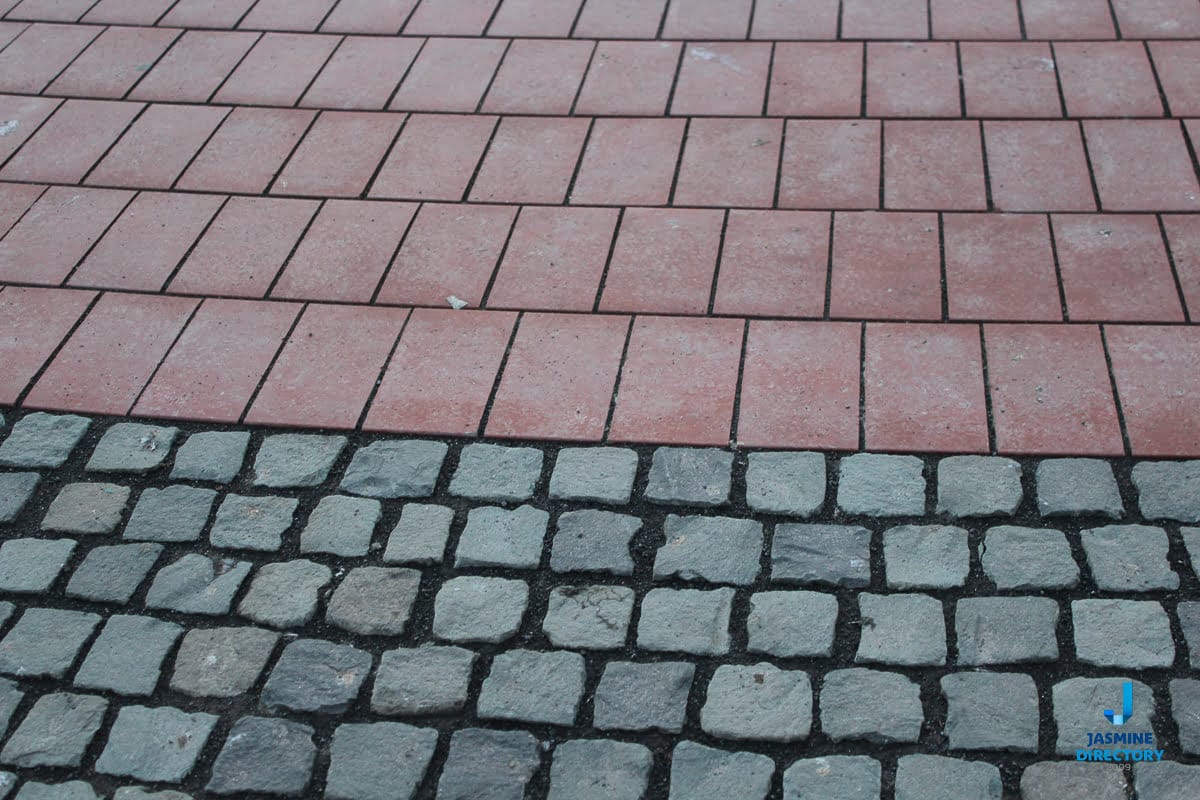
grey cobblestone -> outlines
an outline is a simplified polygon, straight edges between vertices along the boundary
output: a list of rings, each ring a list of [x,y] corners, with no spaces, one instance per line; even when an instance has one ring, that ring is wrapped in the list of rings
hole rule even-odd
[[[860,739],[876,743],[917,742],[924,719],[919,686],[904,675],[861,668],[833,670],[825,676],[820,698],[822,731],[833,741]],[[886,698],[886,702],[863,702],[868,698]]]
[[[564,513],[558,518],[554,536],[550,563],[551,569],[557,572],[602,572],[614,575],[632,575],[634,564],[630,552],[630,543],[642,526],[641,520],[635,517],[605,511],[583,510]]]
[[[1059,607],[1055,600],[1042,597],[972,597],[959,600],[956,607],[955,620],[959,664],[971,666],[1012,663],[1057,661],[1059,657],[1056,630],[1059,617]]]
[[[1190,527],[1181,527],[1180,532],[1184,542],[1189,558],[1194,570],[1200,576],[1200,528]]]
[[[255,683],[262,672],[279,638],[277,633],[251,627],[192,629],[184,637],[176,657],[174,671],[170,684],[172,689],[193,697],[232,697],[248,691]]]
[[[14,800],[100,800],[99,795],[85,782],[76,780],[55,784],[48,784],[35,781],[26,782],[19,791]]]
[[[880,663],[913,666],[939,665],[945,663],[947,651],[945,624],[941,602],[927,595],[917,594],[880,595],[864,593],[859,596],[862,632],[855,660],[860,663]]]
[[[1073,601],[1072,605],[1076,658],[1082,663],[1100,666],[1139,669],[1171,666],[1174,661],[1175,651],[1168,615],[1158,602],[1111,599],[1086,599]]]
[[[1176,611],[1189,654],[1190,663],[1193,668],[1200,667],[1200,602],[1181,602],[1176,606]]]
[[[1056,754],[1074,757],[1076,749],[1087,747],[1089,732],[1095,732],[1100,725],[1108,725],[1100,714],[1103,709],[1120,709],[1124,683],[1129,679],[1118,677],[1096,678],[1075,677],[1056,683],[1052,689],[1052,702],[1055,726],[1057,730]],[[1143,732],[1152,731],[1150,720],[1155,708],[1154,697],[1149,687],[1139,681],[1131,681],[1133,685],[1134,713],[1125,723],[1125,731]]]
[[[412,569],[377,567],[357,567],[347,574],[331,596],[325,619],[338,628],[362,635],[400,635],[405,629],[420,584],[420,573]]]
[[[63,693],[54,693],[39,697],[0,753],[0,760],[5,764],[28,768],[39,767],[79,767],[85,752],[101,726],[108,703],[101,697]]]
[[[937,525],[908,525],[891,528],[883,533],[883,545],[887,583],[890,588],[901,589],[928,588],[950,588],[964,585],[970,568],[970,550],[966,531],[957,527]]]
[[[754,581],[758,573],[763,541],[762,524],[752,520],[718,517],[668,515],[664,525],[665,543],[658,549],[652,575],[657,579],[676,577],[687,580],[747,585]]]
[[[825,503],[826,473],[825,455],[813,452],[758,452],[749,454],[746,476],[746,500],[750,508],[756,511],[798,517],[809,517],[821,510]]]
[[[922,462],[917,457],[860,453],[841,459],[838,493],[838,506],[844,513],[884,517],[919,515],[925,510],[925,481]]]
[[[557,647],[601,650],[618,648],[624,646],[634,603],[634,590],[619,586],[594,585],[590,586],[559,586],[551,591],[542,627],[551,644]]]
[[[438,505],[408,503],[403,507],[400,518],[390,535],[383,556],[384,563],[436,564],[442,561],[455,511],[450,508]]]
[[[951,749],[974,750],[1003,750],[1036,752],[1038,748],[1039,712],[1037,687],[1030,676],[1017,673],[968,672],[942,676],[941,687],[948,708],[945,732]]]
[[[219,718],[203,712],[189,713],[170,707],[151,708],[139,706],[128,706],[121,709],[109,735],[107,744],[96,763],[96,772],[147,781],[178,783],[191,772],[200,753]]]
[[[251,435],[245,431],[235,431],[225,432],[211,431],[192,434],[177,451],[170,476],[172,480],[191,480],[224,484],[232,482],[242,470]]]
[[[433,493],[448,449],[442,442],[418,440],[389,440],[376,442],[356,451],[340,484],[340,490],[349,494],[385,499],[428,497]]]
[[[353,647],[315,639],[299,639],[287,644],[262,690],[262,705],[269,710],[276,711],[282,709],[323,714],[341,714],[355,700],[364,681],[371,669],[373,660],[370,654]]]
[[[7,523],[15,521],[35,492],[40,482],[40,476],[36,473],[0,473],[0,523]]]
[[[504,567],[520,569],[533,569],[540,563],[549,517],[547,512],[528,505],[524,505],[510,511],[502,508],[486,507],[472,509],[457,546],[455,561],[455,567]]]
[[[1032,763],[1022,772],[1020,782],[1021,800],[1060,800],[1075,795],[1088,800],[1127,800],[1125,773],[1118,764],[1102,764],[1059,761]]]
[[[77,687],[94,690],[107,690],[123,695],[151,695],[159,680],[163,662],[168,652],[184,630],[179,625],[150,617],[123,615],[114,615],[108,619],[76,674],[74,682]]]
[[[559,451],[549,485],[550,498],[623,505],[629,502],[638,464],[637,452],[628,449],[608,447],[590,447],[586,448],[565,448]]]
[[[28,608],[0,642],[0,673],[22,677],[62,677],[74,662],[85,641],[90,637],[101,618],[95,614],[77,611],[42,608]]]
[[[642,663],[613,661],[607,664],[595,693],[594,708],[594,726],[600,730],[657,731],[676,733],[681,732],[685,719],[687,702],[695,672],[695,665],[684,662],[666,662]]]
[[[229,494],[223,500],[218,510],[208,538],[214,547],[226,549],[239,549],[263,551],[276,551],[281,548],[284,533],[291,527],[298,504],[298,499],[273,496],[248,496]]]
[[[706,702],[701,711],[700,723],[703,730],[712,736],[738,740],[744,739],[781,742],[799,741],[808,737],[812,723],[813,699],[812,687],[807,673],[799,670],[781,670],[768,662],[751,665],[722,665],[717,668],[707,688]]]
[[[207,522],[216,494],[215,490],[179,485],[175,485],[162,489],[147,488],[142,492],[124,529],[123,537],[128,540],[171,542],[198,541]]]
[[[493,502],[517,502],[529,499],[533,495],[541,476],[543,457],[541,451],[533,448],[509,447],[479,443],[466,446],[462,449],[458,466],[450,484],[449,491],[452,495]]]
[[[715,507],[729,502],[732,477],[732,454],[722,450],[710,448],[694,448],[660,447],[654,452],[644,495],[649,502],[702,507]]]
[[[45,592],[58,578],[75,548],[76,542],[70,539],[31,539],[9,539],[0,545],[0,591],[28,594]]]
[[[527,784],[540,764],[538,741],[531,735],[518,731],[497,731],[475,728],[455,731],[451,737],[449,752],[438,785],[436,800],[478,800],[485,797],[491,800],[523,800]]]
[[[1169,684],[1173,716],[1178,727],[1181,749],[1188,754],[1200,754],[1200,680],[1190,679],[1174,679]]]
[[[783,774],[783,800],[878,800],[881,789],[881,765],[876,759],[866,756],[834,755],[795,761]]]
[[[225,795],[258,792],[286,796],[298,796],[305,790],[311,778],[316,749],[312,739],[313,728],[288,720],[257,717],[243,717],[234,723],[212,768],[212,774],[206,788],[211,793]]]
[[[827,584],[852,588],[866,587],[870,582],[870,551],[871,533],[863,527],[813,524],[780,524],[775,527],[771,553],[771,577],[773,581],[804,584]]]
[[[10,730],[10,724],[14,713],[24,697],[24,693],[20,691],[16,682],[0,678],[0,738]],[[0,799],[4,794],[0,792]]]
[[[332,572],[328,567],[305,559],[299,559],[291,561],[267,564],[259,568],[238,608],[238,612],[241,616],[267,626],[283,629],[302,626],[308,623],[316,613],[320,591],[332,580]]]
[[[415,794],[433,756],[438,736],[437,731],[430,728],[420,728],[396,722],[379,722],[371,724],[348,724],[337,727],[330,747],[331,759],[324,796],[330,800],[410,800]]]
[[[538,652],[527,650],[513,650],[496,655],[489,674],[483,683],[477,703],[478,716],[482,719],[512,720],[568,726],[574,723],[586,676],[583,657],[577,653],[564,651]]]
[[[1075,458],[1071,459],[1048,459],[1041,462],[1037,468],[1036,477],[1039,510],[1042,516],[1083,515],[1089,514],[1104,515],[1116,518],[1121,516],[1124,510],[1118,487],[1110,465],[1104,460]]]
[[[384,652],[375,677],[371,705],[372,711],[377,714],[408,716],[457,712],[467,703],[468,686],[477,655],[466,649],[448,646],[424,645],[416,648],[401,648]]]
[[[27,415],[14,424],[8,436],[0,447],[0,466],[24,468],[57,468],[65,463],[87,431],[91,423],[89,419],[73,415],[54,415],[36,412]]]
[[[193,552],[160,569],[153,580],[146,597],[146,607],[167,609],[188,613],[211,615],[221,615],[229,612],[234,596],[250,572],[251,563],[224,558],[215,559]]]
[[[1080,537],[1092,575],[1101,590],[1122,592],[1161,589],[1178,589],[1179,577],[1171,568],[1168,561],[1168,541],[1164,529],[1143,525],[1115,525],[1081,532]]]
[[[257,454],[254,465],[254,485],[272,488],[300,488],[317,486],[325,482],[334,463],[347,444],[347,437],[284,433],[271,435],[264,439]]]
[[[66,595],[100,602],[124,604],[132,597],[160,556],[164,546],[154,543],[134,543],[128,544],[96,547],[90,550],[75,570],[66,587]]]
[[[1000,800],[1002,793],[1001,775],[997,767],[982,761],[969,761],[939,756],[918,754],[903,756],[899,759],[895,783],[895,800]]]
[[[829,657],[832,652],[838,613],[838,600],[832,595],[806,591],[767,591],[753,594],[750,599],[750,609],[746,624],[748,635],[747,652],[769,654],[780,658],[801,657]]]
[[[1131,475],[1134,484],[1138,491],[1140,511],[1147,520],[1166,519],[1189,523],[1200,522],[1200,460],[1180,462],[1141,462],[1133,467]]]
[[[1001,590],[1051,589],[1072,588],[1079,583],[1079,568],[1072,555],[1066,538],[1060,531],[1009,526],[999,526],[987,530],[981,555],[981,561],[984,572]]]
[[[51,504],[41,524],[41,530],[57,531],[75,534],[107,534],[113,532],[119,524],[130,495],[129,487],[106,483],[73,483],[64,487]]]
[[[774,763],[769,757],[749,752],[731,752],[702,745],[689,741],[683,741],[676,745],[672,753],[669,800],[725,800],[731,796],[748,800],[764,800],[769,790],[775,767]]]
[[[344,557],[361,557],[367,555],[375,528],[381,516],[381,505],[377,500],[334,495],[323,498],[312,512],[300,538],[300,553],[327,553]]]
[[[1143,763],[1134,765],[1134,786],[1139,798],[1159,800],[1192,800],[1200,790],[1200,766],[1165,761],[1157,763]]]
[[[512,637],[519,628],[528,603],[528,586],[524,581],[487,577],[464,576],[447,580],[436,594],[432,632],[439,639],[461,642],[484,642],[497,643]]]
[[[124,422],[111,425],[102,436],[85,468],[89,472],[117,472],[141,474],[154,470],[161,466],[169,454],[178,432],[178,428]]]
[[[578,740],[565,741],[555,749],[551,768],[548,800],[639,800],[645,794],[653,761],[652,753],[641,744],[601,740]]]
[[[1015,514],[1023,498],[1020,464],[1008,458],[977,456],[952,456],[940,460],[937,467],[938,489],[937,512],[960,518]]]
[[[649,591],[643,599],[638,629],[637,646],[645,650],[690,653],[698,655],[719,655],[729,651],[730,644],[729,622],[735,590],[728,588],[709,590],[678,590],[657,588]]]
[[[184,793],[172,790],[155,791],[141,787],[122,787],[117,789],[113,796],[113,800],[192,800],[191,796]]]

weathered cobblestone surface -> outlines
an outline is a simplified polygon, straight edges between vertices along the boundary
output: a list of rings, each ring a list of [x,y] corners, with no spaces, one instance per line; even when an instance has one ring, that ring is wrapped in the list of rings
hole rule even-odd
[[[178,432],[176,427],[160,427],[134,423],[117,423],[107,429],[97,445],[85,467],[88,472],[109,472],[146,473],[159,467],[167,458]]]
[[[937,511],[955,517],[1007,516],[1015,513],[1023,498],[1020,464],[1010,459],[995,457],[967,456],[953,456],[942,459],[938,464]]]

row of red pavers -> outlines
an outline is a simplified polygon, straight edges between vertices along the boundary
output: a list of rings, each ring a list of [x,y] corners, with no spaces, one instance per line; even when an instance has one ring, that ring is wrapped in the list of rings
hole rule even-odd
[[[527,36],[626,38],[832,39],[837,37],[909,39],[936,38],[1092,38],[1117,36],[1134,37],[1200,37],[1200,9],[1190,0],[1105,0],[943,0],[752,0],[361,0],[61,0],[3,0],[0,10],[9,9],[6,18],[124,24],[385,34]]]
[[[0,290],[1,403],[80,412],[292,426],[510,438],[724,445],[733,440],[746,446],[891,451],[1123,454],[1125,434],[1136,456],[1200,456],[1200,329],[1193,327],[799,322],[382,308],[151,296],[10,287]]]
[[[319,35],[39,24],[26,27],[0,25],[0,91],[97,98],[353,109],[522,114],[811,116],[830,117],[1154,117],[1200,115],[1200,41],[1011,43],[758,43],[389,38]]]
[[[852,319],[1063,321],[1103,321],[1183,322],[1200,318],[1200,215],[1040,215],[769,211],[418,204],[376,201],[320,201],[60,187],[0,183],[0,264],[0,282],[182,294],[446,307],[449,296],[486,308]]]
[[[620,206],[634,205],[733,208],[1055,211],[1158,211],[1200,211],[1200,186],[1190,145],[1200,139],[1200,120],[1005,121],[726,119],[519,117],[285,110],[161,104],[0,96],[0,116],[13,113],[17,128],[0,141],[0,179],[100,186],[310,197],[361,197],[420,200]]]

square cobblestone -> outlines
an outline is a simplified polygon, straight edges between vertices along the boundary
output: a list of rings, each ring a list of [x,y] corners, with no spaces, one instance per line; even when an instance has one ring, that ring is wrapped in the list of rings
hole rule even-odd
[[[1051,589],[1071,588],[1078,585],[1080,572],[1064,533],[1055,530],[1000,526],[989,529],[985,536],[981,559],[984,573],[1002,590]]]
[[[774,582],[809,584],[826,584],[851,588],[863,588],[870,584],[870,552],[871,532],[862,527],[812,524],[780,524],[775,526],[771,554],[771,577]]]
[[[1186,644],[1189,650],[1189,658],[1192,668],[1200,667],[1200,602],[1180,602],[1176,608],[1177,614]]]
[[[733,752],[712,748],[689,741],[683,741],[676,745],[672,753],[669,800],[715,800],[734,796],[748,800],[766,800],[776,765],[769,757],[750,752]]]
[[[459,463],[449,488],[450,494],[480,500],[495,502],[517,502],[529,499],[533,495],[541,476],[543,457],[542,451],[532,448],[508,447],[481,443],[465,445],[461,453]]]
[[[564,651],[538,652],[527,650],[514,650],[495,655],[491,670],[483,683],[477,703],[477,713],[481,719],[496,719],[569,726],[574,724],[586,677],[583,657],[577,653]]]
[[[825,503],[826,485],[826,464],[824,454],[811,452],[757,452],[749,454],[746,476],[746,500],[750,508],[756,511],[798,517],[809,517],[821,510]]]
[[[621,448],[605,447],[565,448],[559,451],[549,485],[550,498],[621,505],[629,502],[638,465],[638,457],[635,451]]]
[[[899,759],[895,781],[895,800],[1001,800],[1003,788],[999,769],[991,764],[980,761],[970,761],[940,756],[917,754],[903,756]]]
[[[252,564],[231,559],[216,559],[193,552],[160,569],[153,580],[146,597],[146,607],[167,609],[187,613],[214,615],[223,615],[229,612],[234,596],[250,571]]]
[[[1042,516],[1075,516],[1093,514],[1117,518],[1123,514],[1124,508],[1112,469],[1108,462],[1097,459],[1046,459],[1039,464],[1036,474],[1038,498],[1038,509]]]
[[[191,480],[225,484],[232,482],[242,470],[251,435],[246,431],[210,431],[192,434],[177,452],[170,476],[172,480]]]
[[[1120,765],[1058,761],[1031,764],[1022,772],[1020,786],[1022,800],[1060,800],[1075,793],[1090,800],[1127,800],[1126,780],[1125,773]]]
[[[65,486],[53,500],[41,524],[41,529],[77,534],[111,534],[119,524],[130,495],[129,487],[105,483],[73,483]]]
[[[96,763],[95,769],[98,773],[129,777],[141,781],[178,783],[190,774],[219,717],[201,712],[189,713],[170,707],[149,708],[140,706],[129,706],[121,709],[108,737],[107,744]]]
[[[979,598],[963,598],[956,603],[955,620],[959,664],[971,666],[1008,663],[1058,661],[1059,655],[1056,633],[1060,608],[1055,600],[1042,597],[983,597]]]
[[[40,476],[36,473],[0,473],[0,523],[9,523],[15,521],[25,506],[32,497],[40,482]]]
[[[238,614],[262,625],[282,629],[305,626],[315,616],[320,598],[320,592],[332,580],[332,572],[329,567],[304,559],[265,564],[258,569],[247,591],[238,606]]]
[[[917,742],[924,719],[919,685],[904,675],[861,668],[833,670],[825,676],[820,698],[822,731],[833,741],[864,740],[876,743]],[[887,698],[887,702],[864,702],[864,698]]]
[[[10,724],[14,713],[24,697],[24,692],[20,691],[17,682],[0,678],[0,737],[10,732]],[[0,798],[4,797],[0,792]]]
[[[1200,461],[1193,460],[1181,462],[1140,462],[1133,467],[1131,476],[1139,497],[1139,506],[1143,516],[1148,520],[1167,519],[1188,523],[1200,522]]]
[[[8,436],[0,447],[0,466],[24,468],[57,468],[64,464],[92,424],[88,418],[72,415],[54,415],[37,412],[27,415],[13,425]]]
[[[154,543],[134,543],[121,545],[95,547],[89,551],[72,575],[66,587],[66,595],[93,601],[122,604],[127,603],[140,586],[148,573],[157,561],[163,549],[163,545]]]
[[[783,774],[783,800],[876,800],[880,795],[881,779],[881,765],[876,759],[866,756],[851,756],[834,755],[796,761]]]
[[[454,516],[453,509],[438,505],[409,503],[404,505],[400,518],[390,535],[383,556],[383,562],[388,563],[436,564],[442,561]]]
[[[1030,676],[1023,674],[1006,674],[973,672],[945,675],[941,680],[941,688],[948,707],[945,731],[951,749],[966,750],[1000,750],[1036,752],[1038,748],[1039,712],[1037,687]]]
[[[542,627],[549,641],[556,647],[603,650],[618,648],[624,646],[634,603],[634,590],[620,586],[596,585],[592,586],[558,586],[551,591]]]
[[[419,572],[411,569],[376,567],[359,567],[350,571],[343,579],[331,597],[326,614],[326,621],[338,628],[362,635],[375,636],[382,635],[397,636],[403,633],[408,622],[412,606],[416,599],[421,577]]]
[[[523,581],[489,577],[464,576],[447,580],[438,592],[434,606],[433,634],[440,639],[459,642],[484,642],[497,643],[512,637],[520,627],[528,602],[528,585]]]
[[[642,521],[636,517],[597,510],[582,510],[563,513],[558,518],[552,546],[550,568],[556,572],[599,572],[623,576],[632,575],[634,566],[629,545],[642,526]]]
[[[947,653],[946,634],[942,604],[935,598],[921,594],[904,594],[882,595],[862,593],[859,598],[862,631],[855,661],[861,663],[879,663],[912,666],[944,665]]]
[[[48,784],[35,781],[27,781],[13,800],[100,800],[100,796],[96,794],[90,785],[82,781],[75,780],[56,784]]]
[[[130,540],[170,542],[198,541],[207,522],[216,494],[215,490],[176,485],[163,489],[147,488],[142,492],[124,529],[123,538]]]
[[[149,472],[160,467],[170,453],[179,429],[172,427],[164,427],[125,422],[111,425],[102,436],[85,468],[89,472],[117,472],[141,474]]]
[[[838,506],[845,514],[884,517],[919,515],[924,514],[926,482],[923,473],[923,463],[917,457],[861,453],[842,458],[839,469]]]
[[[345,436],[326,436],[307,434],[276,434],[265,437],[255,458],[253,485],[274,488],[297,488],[318,486],[326,480],[333,465],[347,444]]]
[[[172,689],[194,697],[233,697],[246,692],[256,683],[280,636],[276,633],[251,627],[195,629],[187,632],[176,655],[174,671],[170,683]]]
[[[364,681],[371,669],[373,660],[370,654],[353,647],[315,639],[297,639],[286,646],[262,690],[261,701],[264,708],[273,711],[283,710],[324,714],[343,714],[355,700]]]
[[[1055,683],[1052,690],[1052,705],[1057,734],[1056,753],[1061,756],[1074,756],[1077,749],[1086,748],[1089,739],[1087,735],[1109,724],[1102,715],[1103,709],[1120,709],[1123,693],[1123,684],[1130,679],[1120,677],[1094,678],[1077,677]],[[1149,687],[1138,681],[1129,681],[1133,683],[1134,714],[1123,724],[1126,732],[1153,732],[1157,742],[1160,733],[1152,728],[1150,720],[1156,714],[1153,693]]]
[[[594,697],[594,726],[602,730],[657,731],[676,733],[681,731],[685,721],[687,702],[696,669],[693,664],[684,662],[665,662],[643,663],[613,661],[606,665]]]
[[[225,496],[217,511],[209,536],[209,541],[217,548],[268,551],[278,551],[281,547],[283,534],[291,527],[299,501],[294,498],[271,496],[247,496],[231,494]]]
[[[2,763],[20,767],[79,767],[86,750],[101,726],[108,703],[101,697],[63,693],[55,693],[41,696],[26,715],[21,724],[9,738],[0,756]]]
[[[76,674],[74,681],[75,686],[86,689],[111,691],[123,695],[152,695],[159,680],[163,662],[168,652],[183,632],[183,628],[176,624],[142,616],[114,615],[108,619]]]
[[[455,556],[455,567],[504,567],[520,569],[532,569],[539,566],[549,518],[548,512],[527,505],[511,510],[493,507],[472,508],[458,543]]]
[[[74,662],[78,653],[101,619],[98,615],[76,611],[41,608],[28,608],[0,642],[0,673],[26,678],[45,677],[61,678]]]
[[[747,652],[766,653],[780,658],[803,657],[829,657],[832,652],[838,613],[838,599],[832,595],[806,591],[770,591],[754,593],[750,598],[749,612],[746,624],[748,635]]]
[[[1110,599],[1086,599],[1073,601],[1072,606],[1076,657],[1079,662],[1104,667],[1139,669],[1172,666],[1175,656],[1175,648],[1168,615],[1159,602]]]
[[[887,586],[896,589],[931,588],[950,588],[964,585],[970,569],[970,550],[966,531],[956,527],[936,525],[907,525],[889,529],[883,533],[883,546]]]
[[[349,494],[385,499],[427,497],[433,494],[448,448],[444,443],[432,441],[409,440],[405,441],[379,441],[358,450],[354,455],[340,484],[340,490]]]
[[[221,795],[234,795],[256,792],[287,796],[300,796],[309,784],[316,752],[311,727],[290,720],[255,717],[243,717],[234,723],[213,765],[206,791]]]
[[[1179,588],[1179,576],[1171,569],[1168,559],[1168,541],[1166,533],[1162,528],[1140,525],[1113,525],[1101,528],[1082,531],[1080,537],[1091,572],[1098,588],[1102,590],[1124,592],[1164,589],[1174,590]]]
[[[647,789],[653,757],[649,749],[639,744],[613,741],[576,739],[564,742],[555,747],[551,768],[548,800],[639,800]]]
[[[478,800],[483,797],[492,800],[524,800],[528,783],[540,764],[538,740],[528,733],[517,731],[497,731],[467,727],[452,734],[447,758],[438,783],[437,800]]]
[[[57,579],[75,549],[76,541],[69,539],[39,539],[23,538],[7,540],[0,545],[0,591],[27,594],[46,592]]]
[[[657,579],[676,577],[686,580],[748,585],[757,577],[763,541],[762,524],[755,521],[723,517],[690,516],[682,517],[671,514],[667,518],[664,525],[665,542],[657,551],[652,576]]]
[[[937,512],[956,517],[976,517],[1015,514],[1023,498],[1020,464],[1008,458],[976,456],[952,456],[940,460],[937,468],[938,486]]]
[[[425,645],[415,648],[401,648],[383,652],[375,677],[370,709],[376,714],[410,716],[459,712],[467,702],[468,688],[477,654],[461,647]]]
[[[348,724],[339,726],[335,731],[330,748],[331,757],[324,796],[332,800],[401,800],[414,797],[432,759],[438,738],[437,730],[430,728],[420,728],[396,722],[379,722],[370,724]]]
[[[1155,800],[1192,800],[1200,790],[1200,766],[1165,762],[1134,764],[1134,785],[1138,798],[1155,798]]]
[[[733,455],[727,451],[711,448],[690,448],[660,447],[654,452],[645,493],[646,499],[655,503],[705,507],[715,507],[729,502],[731,488]]]
[[[381,505],[377,500],[334,495],[322,498],[311,514],[300,538],[300,553],[327,553],[344,557],[360,557],[368,554],[374,530],[381,516]]]
[[[720,655],[728,652],[730,645],[729,621],[735,590],[728,588],[701,590],[656,588],[649,591],[643,599],[638,627],[637,647],[650,651],[683,652],[698,655]]]
[[[1180,744],[1183,752],[1190,754],[1200,754],[1200,680],[1190,679],[1174,679],[1169,684],[1173,716],[1179,730]]]
[[[752,665],[722,665],[717,668],[707,687],[706,701],[701,711],[700,723],[703,730],[713,736],[725,739],[785,742],[799,741],[808,737],[812,725],[813,693],[808,674],[798,670],[782,670],[766,662]]]

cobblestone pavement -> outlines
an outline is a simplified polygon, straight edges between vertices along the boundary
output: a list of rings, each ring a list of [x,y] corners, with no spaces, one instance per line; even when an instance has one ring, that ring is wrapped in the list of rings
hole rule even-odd
[[[802,800],[1195,799],[1200,793],[1200,526],[1200,462],[912,456],[514,445],[193,426],[169,427],[65,415],[10,413],[0,428],[0,797],[40,799],[301,796],[378,800],[398,798],[755,798]],[[1077,752],[1114,751],[1135,763],[1078,763]],[[1132,714],[1119,728],[1103,715],[1123,713],[1124,686],[1131,690]],[[1122,733],[1130,744],[1092,743],[1092,734]]]

